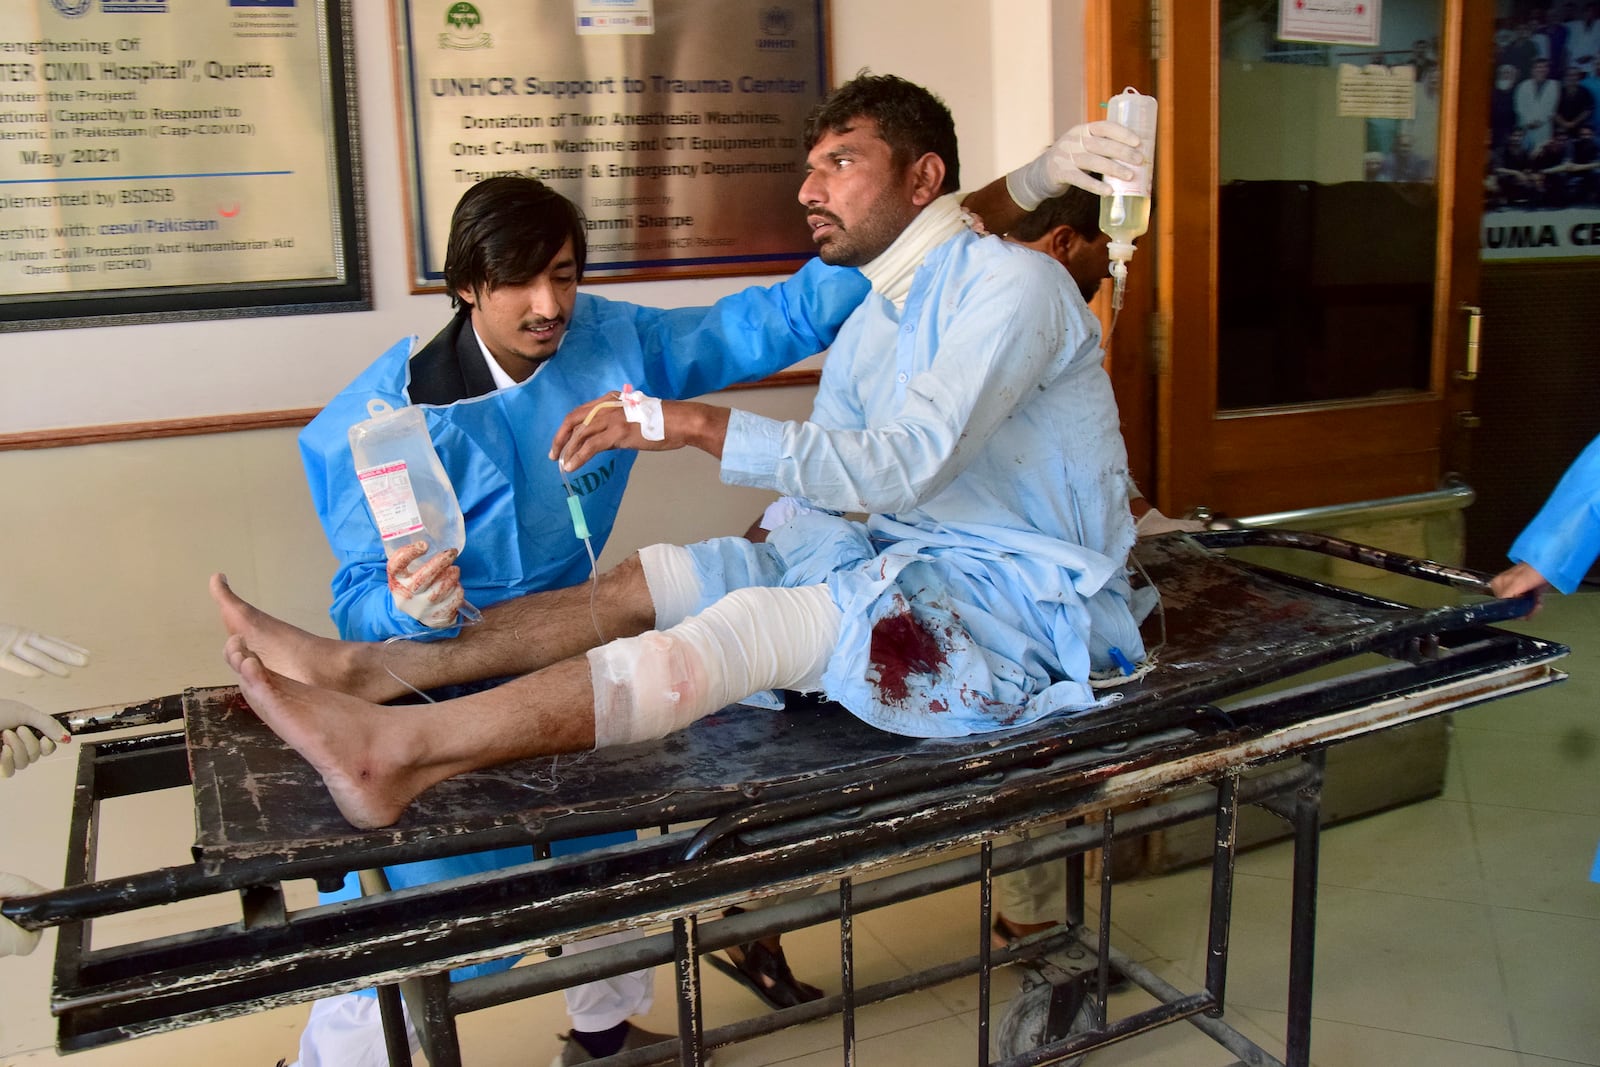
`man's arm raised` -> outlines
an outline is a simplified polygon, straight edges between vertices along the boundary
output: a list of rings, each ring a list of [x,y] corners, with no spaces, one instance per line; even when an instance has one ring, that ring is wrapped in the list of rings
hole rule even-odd
[[[1112,190],[1096,174],[1127,180],[1135,177],[1132,168],[1145,160],[1137,136],[1125,126],[1105,120],[1074,126],[1037,158],[962,199],[962,208],[981,217],[990,233],[1004,234],[1027,213],[1035,209],[1040,203],[1072,186],[1103,196]]]

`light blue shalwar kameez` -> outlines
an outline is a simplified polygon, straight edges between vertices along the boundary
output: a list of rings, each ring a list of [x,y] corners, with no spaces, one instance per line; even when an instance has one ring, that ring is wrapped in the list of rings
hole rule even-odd
[[[1127,463],[1111,384],[1101,365],[1099,325],[1060,263],[1019,246],[962,231],[934,248],[918,268],[902,311],[874,292],[848,320],[829,354],[811,420],[786,423],[735,410],[720,463],[724,482],[771,489],[835,512],[868,512],[865,524],[819,513],[800,513],[754,549],[725,539],[691,547],[706,606],[739,585],[827,585],[842,614],[841,634],[822,681],[826,694],[881,729],[917,737],[959,736],[1027,724],[1053,712],[1093,706],[1089,670],[1112,667],[1111,646],[1136,663],[1144,651],[1129,605],[1124,563],[1135,536],[1127,501]]]

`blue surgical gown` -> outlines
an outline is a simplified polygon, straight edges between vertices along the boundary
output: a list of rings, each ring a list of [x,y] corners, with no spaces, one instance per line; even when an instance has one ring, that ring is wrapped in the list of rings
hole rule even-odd
[[[591,566],[583,541],[575,534],[560,473],[548,454],[556,430],[569,411],[627,383],[657,398],[680,399],[715,391],[735,382],[756,380],[827,348],[841,325],[869,289],[859,272],[812,261],[781,285],[743,290],[704,308],[654,309],[580,293],[562,347],[537,374],[515,386],[446,405],[422,405],[433,440],[466,519],[466,545],[458,560],[467,601],[481,609],[527,593],[575,585],[587,577]],[[380,398],[396,408],[408,404],[411,338],[392,347],[334,399],[300,435],[301,453],[316,510],[338,562],[330,614],[345,640],[382,640],[397,634],[450,637],[455,629],[429,630],[396,608],[387,588],[386,556],[355,474],[346,432],[367,417],[367,403]],[[623,450],[602,453],[568,477],[580,500],[597,556],[610,536],[636,452]]]
[[[1508,556],[1513,561],[1530,565],[1554,587],[1567,595],[1575,591],[1600,555],[1600,437],[1589,444],[1568,469],[1540,511],[1514,542]],[[1591,881],[1600,882],[1600,852],[1596,853],[1590,873]]]
[[[1600,554],[1600,438],[1596,438],[1578,457],[1564,475],[1536,517],[1513,543],[1509,556],[1514,562],[1529,564],[1553,586],[1565,594],[1574,592]]]
[[[703,308],[654,309],[580,293],[560,349],[537,374],[513,387],[443,405],[422,405],[434,444],[461,504],[466,526],[465,547],[458,559],[467,600],[480,609],[531,592],[573,585],[585,579],[590,566],[587,550],[574,531],[560,474],[548,454],[556,429],[569,411],[627,383],[657,398],[687,398],[763,377],[827,348],[869,287],[859,272],[814,261],[773,288],[749,288]],[[380,398],[396,408],[407,404],[414,339],[406,339],[388,350],[329,404],[300,435],[300,448],[314,504],[338,563],[330,612],[342,638],[378,641],[397,634],[452,635],[455,629],[429,631],[395,607],[387,588],[386,556],[354,471],[347,428],[367,418],[367,402]],[[568,477],[580,498],[597,556],[609,538],[636,453],[625,450],[602,454]],[[394,889],[464,876],[532,860],[531,848],[522,847],[407,864],[385,869]],[[451,972],[458,979],[508,968],[515,960],[500,960]],[[360,895],[354,874],[340,892],[322,897],[325,902]]]

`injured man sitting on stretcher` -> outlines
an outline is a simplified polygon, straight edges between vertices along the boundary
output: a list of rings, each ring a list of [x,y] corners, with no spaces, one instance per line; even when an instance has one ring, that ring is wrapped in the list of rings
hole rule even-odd
[[[700,448],[719,459],[723,482],[773,489],[805,503],[761,545],[735,538],[649,547],[599,578],[595,621],[606,634],[634,634],[597,646],[585,585],[497,604],[455,640],[387,646],[320,639],[255,609],[215,577],[211,587],[230,635],[225,654],[252,709],[317,769],[345,817],[359,828],[389,825],[428,787],[457,774],[515,759],[658,739],[761,689],[819,690],[870,724],[905,736],[948,737],[1005,729],[1094,704],[1091,676],[1143,658],[1125,567],[1134,532],[1128,506],[1128,472],[1112,390],[1100,363],[1099,324],[1056,262],[1027,248],[969,231],[951,194],[959,182],[956,140],[949,110],[928,91],[892,76],[862,75],[835,91],[809,119],[802,206],[823,260],[862,268],[874,290],[845,323],[828,355],[811,420],[785,423],[704,403],[662,402],[658,440],[648,440],[612,395],[568,415],[551,452],[572,473],[611,449]],[[510,673],[524,676],[492,690],[425,707],[373,707],[404,692],[396,676],[418,689]],[[862,524],[834,513],[867,513]]]

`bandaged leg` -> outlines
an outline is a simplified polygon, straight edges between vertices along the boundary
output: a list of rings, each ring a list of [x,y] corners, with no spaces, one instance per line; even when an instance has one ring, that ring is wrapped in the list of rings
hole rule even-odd
[[[665,630],[693,614],[699,608],[700,586],[688,549],[674,544],[655,544],[640,549],[638,553],[649,593],[656,613],[656,630]]]
[[[721,537],[685,546],[666,544],[648,546],[640,550],[639,557],[656,616],[655,629],[663,631],[712,606],[733,590],[752,587],[776,587],[781,585],[784,567],[776,551],[769,545],[753,543],[741,537]]]
[[[595,747],[600,748],[662,737],[753,693],[768,688],[816,690],[837,640],[841,617],[825,585],[794,589],[748,588],[732,592],[704,611],[668,629],[614,641],[588,653],[595,704]]]

